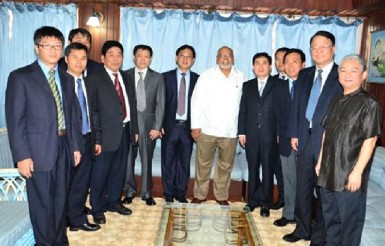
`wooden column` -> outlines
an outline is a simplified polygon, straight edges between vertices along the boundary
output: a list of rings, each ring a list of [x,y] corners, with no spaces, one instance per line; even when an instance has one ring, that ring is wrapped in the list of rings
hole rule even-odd
[[[110,40],[119,40],[120,30],[120,6],[116,4],[98,3],[93,4],[87,3],[78,3],[79,11],[79,27],[87,29],[91,33],[92,37],[92,44],[90,52],[90,58],[100,62],[101,52],[101,48],[105,41]],[[87,20],[92,13],[94,9],[103,13],[104,19],[100,27],[91,27],[86,25]]]

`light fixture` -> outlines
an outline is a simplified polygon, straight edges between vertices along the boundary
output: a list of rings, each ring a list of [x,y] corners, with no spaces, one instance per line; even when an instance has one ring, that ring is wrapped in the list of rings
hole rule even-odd
[[[93,11],[86,24],[86,25],[90,26],[99,27],[102,22],[103,22],[104,18],[104,16],[102,12],[93,10]]]

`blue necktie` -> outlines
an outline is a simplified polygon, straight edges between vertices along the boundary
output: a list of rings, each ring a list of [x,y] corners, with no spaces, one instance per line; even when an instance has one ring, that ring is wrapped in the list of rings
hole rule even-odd
[[[79,77],[76,81],[77,83],[78,94],[77,95],[79,103],[82,113],[82,134],[87,134],[90,130],[89,131],[89,126],[87,112],[87,108],[86,101],[82,86],[82,81]]]
[[[291,82],[292,84],[290,91],[291,98],[293,101],[294,96],[295,86],[297,81],[295,80],[294,80]]]
[[[322,77],[322,69],[318,69],[318,74],[314,83],[312,87],[310,95],[306,112],[306,117],[310,123],[312,121],[315,110],[318,100],[321,91]]]

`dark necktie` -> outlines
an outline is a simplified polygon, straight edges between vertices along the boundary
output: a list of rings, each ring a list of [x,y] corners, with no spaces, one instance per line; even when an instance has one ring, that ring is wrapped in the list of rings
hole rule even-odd
[[[139,76],[139,78],[136,91],[137,101],[137,109],[141,112],[143,112],[146,108],[146,98],[144,81],[143,76],[143,72],[138,72]]]
[[[314,83],[313,84],[308,102],[308,104],[306,112],[306,117],[310,123],[312,121],[315,110],[320,94],[321,90],[322,78],[322,69],[318,69],[318,74]]]
[[[124,98],[123,91],[118,78],[118,74],[117,73],[113,73],[114,77],[115,75],[114,85],[116,90],[119,97],[122,108],[123,116],[123,121],[126,117],[126,107]]]
[[[89,131],[89,125],[87,113],[87,107],[85,95],[82,86],[82,81],[79,77],[76,81],[77,85],[77,95],[78,99],[82,114],[82,134],[87,134]]]
[[[293,101],[294,96],[295,86],[297,82],[298,81],[294,80],[291,82],[292,84],[290,91],[291,98]]]
[[[64,115],[61,100],[57,85],[56,83],[54,73],[55,75],[55,70],[53,69],[52,68],[49,72],[49,80],[48,78],[49,85],[53,94],[55,101],[57,112],[58,127],[58,131],[64,130],[65,129],[64,122]]]
[[[181,116],[185,113],[185,106],[186,88],[186,84],[185,77],[186,73],[182,73],[181,75],[182,75],[180,82],[180,86],[178,96],[178,102],[177,113],[180,117]]]
[[[286,80],[287,79],[285,75],[282,75],[281,79],[284,80]]]

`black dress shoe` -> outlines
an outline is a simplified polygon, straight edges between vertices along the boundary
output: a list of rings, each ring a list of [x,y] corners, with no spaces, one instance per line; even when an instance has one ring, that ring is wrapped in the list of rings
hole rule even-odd
[[[97,215],[92,215],[93,217],[94,223],[99,224],[104,224],[106,223],[106,219],[104,215],[105,214],[95,214]]]
[[[156,204],[155,200],[151,197],[147,198],[142,198],[142,201],[143,199],[146,203],[146,205],[151,206],[156,205]]]
[[[72,231],[76,231],[80,230],[87,231],[96,231],[100,229],[101,228],[100,226],[96,224],[92,224],[88,222],[84,223],[83,225],[77,226],[70,225],[69,230]]]
[[[165,202],[169,203],[173,203],[174,202],[174,198],[171,196],[165,196]]]
[[[84,214],[89,215],[91,215],[91,209],[89,207],[85,206],[84,207],[84,211],[83,209]]]
[[[270,205],[270,209],[275,210],[277,210],[283,207],[285,206],[283,205],[285,205],[283,201],[280,201],[276,203],[271,206]]]
[[[281,227],[283,227],[287,225],[288,224],[293,224],[297,222],[294,220],[289,220],[285,217],[282,217],[282,218],[275,220],[273,224],[276,226]]]
[[[216,200],[217,203],[222,206],[228,206],[229,204],[227,200]]]
[[[124,207],[122,204],[118,203],[120,204],[116,204],[116,205],[109,208],[108,211],[113,212],[120,213],[118,214],[124,215],[128,215],[132,214],[132,213],[131,209]]]
[[[188,199],[187,201],[186,197],[180,197],[175,199],[177,200],[181,203],[188,203]]]
[[[262,206],[260,212],[260,216],[264,217],[268,217],[270,216],[270,212],[268,207],[266,206]]]
[[[200,204],[208,200],[206,199],[204,199],[202,200],[194,197],[191,202],[191,203],[196,204]]]
[[[311,240],[308,238],[301,238],[294,235],[294,233],[292,233],[284,235],[283,240],[289,242],[296,242],[303,239],[306,240]]]
[[[134,198],[132,197],[125,197],[122,202],[124,203],[122,204],[131,204]]]

